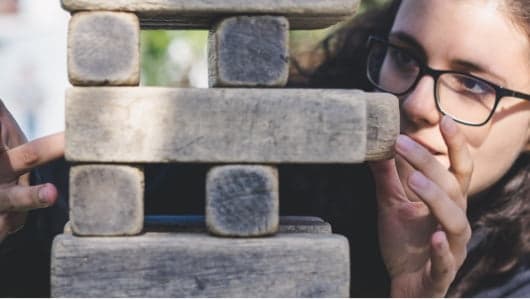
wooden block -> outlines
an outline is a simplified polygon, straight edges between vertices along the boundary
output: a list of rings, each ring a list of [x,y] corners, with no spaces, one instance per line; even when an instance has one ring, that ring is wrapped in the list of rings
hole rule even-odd
[[[368,101],[367,102],[367,154],[365,159],[368,161],[372,161],[388,159],[392,158],[394,155],[394,146],[400,130],[399,109],[399,105],[398,101],[394,101],[386,97],[375,97]]]
[[[221,1],[201,0],[190,1],[186,0],[122,0],[118,1],[100,0],[62,0],[62,7],[70,12],[93,10],[131,11],[136,13],[141,19],[142,28],[147,29],[209,29],[211,24],[218,18],[233,15],[284,15],[289,19],[292,29],[315,29],[328,27],[353,16],[360,2],[359,0],[261,0],[257,1],[241,0],[225,0]]]
[[[209,65],[209,87],[281,87],[287,84],[289,69],[289,55],[288,42],[289,23],[285,17],[273,16],[239,16],[221,20],[210,32],[208,45]]]
[[[206,207],[205,211],[207,227],[210,233],[220,236],[246,237],[271,235],[278,231],[279,219],[279,198],[278,173],[276,167],[252,165],[229,165],[225,166],[212,167],[207,176],[206,187]]]
[[[89,236],[93,235],[102,236],[134,235],[142,232],[144,215],[144,205],[143,201],[144,191],[144,174],[140,168],[130,166],[110,165],[81,165],[72,167],[70,171],[70,224],[72,232],[78,235]]]
[[[149,232],[168,232],[207,233],[206,222],[204,215],[147,215],[144,219],[144,231]],[[279,216],[279,228],[278,233],[297,233],[330,234],[332,233],[331,225],[318,217],[308,216]]]
[[[213,237],[203,234],[148,233],[140,236],[107,238],[101,237],[77,237],[70,235],[59,235],[53,242],[51,265],[51,297],[349,297],[349,248],[347,239],[343,236],[328,234],[281,234],[268,238],[256,238],[234,239]]]
[[[139,85],[140,59],[139,37],[140,27],[138,18],[134,13],[112,12],[82,12],[74,14],[69,23],[68,40],[68,73],[70,81],[73,85],[84,86],[112,85],[116,86],[127,85]]]
[[[317,234],[321,233],[326,234],[332,234],[332,229],[331,225],[327,222],[318,217],[306,216],[280,216],[280,226],[279,233],[310,233]]]
[[[69,161],[134,163],[167,162],[250,163],[272,164],[279,163],[359,163],[365,161],[367,144],[366,102],[380,97],[394,108],[397,97],[382,93],[366,93],[354,90],[278,89],[193,89],[138,87],[134,88],[122,87],[78,88],[67,90],[66,111],[66,157]],[[399,127],[397,116],[378,126],[382,131],[384,126]],[[399,110],[389,111],[398,115]]]

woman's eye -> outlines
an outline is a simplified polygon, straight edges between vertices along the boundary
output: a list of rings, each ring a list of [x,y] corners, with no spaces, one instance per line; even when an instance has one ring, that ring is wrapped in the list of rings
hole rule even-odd
[[[463,89],[469,92],[476,94],[483,94],[489,92],[491,89],[488,85],[478,80],[472,78],[466,77],[460,77],[459,76],[458,81],[462,88]]]
[[[413,59],[408,55],[399,49],[391,48],[389,50],[389,55],[392,60],[394,63],[396,65],[403,68],[407,68],[416,67],[417,65],[416,61]]]

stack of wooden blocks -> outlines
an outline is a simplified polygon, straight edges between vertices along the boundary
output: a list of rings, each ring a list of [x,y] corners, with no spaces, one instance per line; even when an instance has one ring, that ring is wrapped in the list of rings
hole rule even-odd
[[[53,297],[348,297],[350,285],[349,245],[345,237],[331,233],[330,225],[315,217],[279,217],[278,163],[356,163],[390,157],[398,130],[398,101],[390,95],[347,90],[283,89],[288,79],[289,58],[288,35],[290,29],[315,29],[330,26],[351,16],[357,7],[357,0],[62,0],[63,8],[72,13],[68,35],[68,73],[73,87],[66,92],[66,159],[73,163],[70,174],[70,228],[54,240],[52,252],[51,284]],[[142,167],[145,163],[189,163],[219,163],[206,176],[206,229],[197,231],[181,225],[182,231],[151,231],[144,227],[144,175]],[[209,29],[209,89],[139,87],[140,67],[140,29]]]

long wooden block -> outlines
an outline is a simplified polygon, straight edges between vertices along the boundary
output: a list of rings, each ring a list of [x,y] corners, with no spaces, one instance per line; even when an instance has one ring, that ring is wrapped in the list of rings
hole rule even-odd
[[[216,26],[210,31],[208,46],[209,86],[214,87],[281,87],[287,84],[289,69],[289,51],[288,43],[289,23],[285,17],[273,16],[239,16],[224,19],[218,22]]]
[[[354,14],[360,2],[359,0],[261,0],[257,1],[243,0],[225,0],[221,1],[203,0],[152,0],[148,1],[142,0],[62,0],[62,7],[70,12],[93,10],[130,11],[139,15],[143,29],[209,29],[217,18],[235,15],[284,15],[289,19],[292,29],[312,29],[323,28],[333,25],[350,17]]]
[[[70,20],[68,34],[68,47],[67,51],[69,80],[73,85],[84,86],[112,85],[117,86],[133,86],[139,84],[140,72],[140,24],[137,16],[133,13],[113,12],[81,12],[74,15]]]
[[[220,236],[246,237],[271,235],[277,232],[279,227],[279,181],[277,168],[269,166],[251,165],[230,165],[214,167],[208,172],[206,183],[206,223],[210,233]]]
[[[347,239],[342,236],[329,234],[285,234],[267,238],[237,239],[217,238],[202,234],[149,233],[141,236],[112,238],[92,237],[81,238],[70,235],[59,235],[53,242],[51,265],[51,297],[349,297],[349,248]]]
[[[130,166],[110,165],[80,165],[71,167],[70,174],[69,192],[70,208],[70,228],[76,235],[91,236],[109,236],[130,235],[139,234],[143,230],[144,208],[144,174],[140,168]]]
[[[366,102],[378,98],[396,108],[397,99],[389,94],[377,93],[366,93],[354,90],[270,89],[202,89],[106,87],[90,88],[72,88],[67,91],[66,108],[66,157],[69,161],[90,162],[146,163],[159,162],[270,163],[358,163],[365,160],[367,144]],[[384,126],[399,127],[398,116],[380,124],[382,131]],[[391,145],[386,148],[378,148],[379,152],[392,150]],[[399,114],[397,109],[392,113]]]
[[[147,215],[144,219],[144,230],[147,232],[169,232],[180,233],[184,232],[191,233],[207,233],[205,216],[201,215]],[[318,217],[310,216],[279,216],[279,234],[286,233],[296,233],[331,234],[332,230],[331,225]],[[69,232],[65,228],[65,233]]]

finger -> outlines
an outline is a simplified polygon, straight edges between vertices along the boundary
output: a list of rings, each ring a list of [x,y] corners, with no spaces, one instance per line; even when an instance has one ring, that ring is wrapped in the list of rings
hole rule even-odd
[[[416,170],[409,162],[398,153],[395,156],[397,170],[404,190],[406,193],[408,200],[412,202],[423,202],[414,192],[410,190],[407,183],[408,179],[412,173]]]
[[[458,206],[456,202],[449,198],[443,190],[422,174],[416,170],[409,179],[409,184],[411,188],[427,205],[446,233],[451,248],[455,255],[462,256],[465,252],[466,245],[471,235],[471,230],[465,212]]]
[[[0,211],[4,212],[23,211],[28,211],[33,209],[44,208],[54,204],[58,196],[57,190],[55,186],[49,183],[33,186],[14,185],[0,192]]]
[[[1,182],[9,182],[15,180],[19,176],[27,172],[33,168],[49,162],[58,158],[64,155],[64,133],[61,132],[34,140],[16,147],[7,151],[7,152],[0,156],[0,174]]]
[[[25,186],[29,186],[30,184],[30,173],[26,173],[22,175],[18,178],[18,184]]]
[[[406,198],[403,187],[400,180],[398,172],[396,167],[396,163],[394,159],[389,159],[391,160],[386,160],[371,162],[368,163],[375,181],[377,197],[382,203],[387,204],[391,204],[396,201],[406,201]]]
[[[396,146],[396,150],[399,156],[403,157],[413,167],[424,174],[430,179],[435,182],[448,193],[451,198],[458,198],[462,197],[462,191],[459,183],[455,177],[448,171],[446,167],[439,162],[431,152],[408,136],[404,135],[400,135],[397,139]]]
[[[0,123],[2,123],[2,132],[3,136],[2,141],[10,148],[12,148],[19,145],[27,142],[27,139],[22,130],[9,111],[0,99]]]
[[[473,162],[468,148],[466,139],[465,137],[456,124],[450,117],[444,116],[441,122],[441,129],[442,135],[447,145],[450,164],[450,171],[454,174],[458,181],[464,194],[467,194],[473,170]]]
[[[447,237],[443,231],[436,231],[431,238],[431,259],[430,280],[432,284],[432,289],[440,293],[442,298],[445,294],[449,286],[455,277],[456,273],[456,265],[448,243]]]
[[[3,134],[4,128],[0,120],[0,154],[2,154],[8,151],[9,148],[7,146],[5,142],[5,136],[4,132]]]

